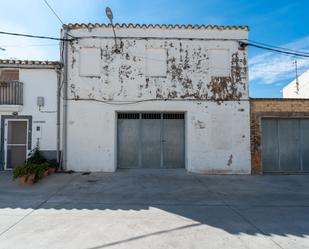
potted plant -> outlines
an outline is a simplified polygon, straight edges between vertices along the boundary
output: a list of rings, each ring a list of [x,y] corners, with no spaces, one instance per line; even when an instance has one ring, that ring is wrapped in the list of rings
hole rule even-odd
[[[19,178],[20,183],[23,184],[28,184],[26,185],[32,184],[37,181],[50,174],[55,172],[59,166],[56,160],[52,160],[48,161],[46,159],[42,154],[38,146],[32,151],[31,152],[30,157],[29,157],[23,166],[18,167],[13,170],[13,177],[14,179]]]
[[[57,170],[59,166],[58,162],[56,161],[58,160],[49,160],[48,163],[48,170],[49,174],[55,173]]]
[[[19,183],[22,185],[31,185],[34,183],[35,179],[35,169],[33,165],[29,165],[25,164],[25,165],[14,168],[13,173],[13,177],[14,179],[19,178]]]
[[[45,157],[42,155],[41,151],[40,151],[38,146],[36,146],[33,151],[32,151],[30,156],[27,160],[27,163],[40,164],[45,163],[47,161]]]
[[[41,179],[46,176],[48,176],[48,163],[46,162],[39,164],[32,164],[35,166],[33,166],[35,170],[35,181],[37,181]]]

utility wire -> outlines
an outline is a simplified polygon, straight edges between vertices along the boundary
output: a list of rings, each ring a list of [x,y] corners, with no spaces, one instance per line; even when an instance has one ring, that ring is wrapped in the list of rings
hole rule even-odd
[[[2,45],[0,46],[4,48],[15,47],[32,47],[47,46],[59,46],[59,43],[54,43],[52,44],[34,44],[18,45]]]
[[[244,44],[245,45],[254,47],[270,51],[280,53],[284,55],[287,55],[299,57],[309,58],[309,54],[305,54],[299,51],[297,52],[284,51],[284,50],[273,48],[261,45],[255,44],[249,42],[247,43],[240,41],[239,42],[240,44]]]
[[[265,46],[274,48],[287,51],[298,53],[307,54],[309,55],[309,52],[301,51],[294,50],[286,48],[281,47],[268,44],[256,41],[255,41],[248,39],[249,42],[254,43]]]
[[[294,56],[298,57],[309,58],[309,54],[304,53],[300,51],[293,52],[282,49],[273,48],[268,46],[261,45],[255,44],[251,42],[245,42],[241,40],[239,40],[231,39],[231,40],[239,42],[242,45],[250,46],[270,51],[279,53],[285,55]],[[72,39],[58,38],[46,36],[32,35],[28,34],[16,33],[1,31],[0,30],[0,34],[6,35],[19,36],[32,38],[45,39],[55,40],[62,41],[71,41],[79,39],[83,38],[81,37],[77,37]],[[103,37],[106,38],[108,37]]]
[[[51,6],[48,2],[47,0],[43,0],[47,6],[52,12],[60,22],[63,26],[64,24],[64,23],[56,12]],[[75,37],[67,33],[67,35],[73,38],[75,38]]]
[[[18,33],[14,33],[10,32],[0,31],[0,34],[6,35],[17,36],[33,38],[44,39],[56,40],[61,41],[72,41],[75,39],[68,39],[60,38],[45,36],[34,35]]]
[[[62,24],[63,26],[64,24],[64,23],[54,10],[47,1],[48,0],[43,0],[47,6],[53,13],[56,17]]]

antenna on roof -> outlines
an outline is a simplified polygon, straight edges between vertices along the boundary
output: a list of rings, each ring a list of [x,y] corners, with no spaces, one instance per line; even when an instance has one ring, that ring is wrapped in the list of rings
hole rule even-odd
[[[296,94],[299,94],[299,86],[298,73],[297,60],[295,60],[294,63],[295,67],[296,81]]]
[[[116,34],[113,23],[113,13],[111,9],[112,8],[106,7],[105,11],[106,15],[109,20],[113,31],[115,43],[115,51],[116,53],[120,53],[120,50],[118,48]]]

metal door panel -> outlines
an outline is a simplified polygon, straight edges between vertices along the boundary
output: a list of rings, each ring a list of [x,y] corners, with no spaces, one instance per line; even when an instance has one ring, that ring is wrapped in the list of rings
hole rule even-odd
[[[309,172],[309,119],[296,119],[262,119],[262,159],[264,172],[271,172],[294,173]]]
[[[278,131],[277,120],[273,119],[265,119],[263,120],[262,121],[262,159],[263,171],[266,172],[277,172],[280,170],[279,167],[279,157],[278,136]]]
[[[163,162],[164,168],[185,168],[184,159],[184,154],[185,156],[184,149],[184,119],[163,119]]]
[[[298,172],[301,170],[300,163],[299,129],[299,119],[279,119],[278,122],[279,149],[280,151],[280,171],[285,172]]]
[[[138,151],[139,145],[139,119],[118,119],[118,166],[121,168],[138,168],[139,166],[139,149]]]
[[[159,119],[141,119],[141,155],[142,167],[145,168],[160,168],[161,166],[161,120]]]
[[[135,168],[139,167],[146,168],[181,168],[185,167],[184,158],[184,114],[141,113],[119,113],[117,122],[118,126],[118,146],[117,150],[118,156],[118,168]]]
[[[26,161],[28,145],[27,137],[28,137],[28,120],[7,120],[5,124],[6,129],[5,130],[5,169],[12,169],[18,166],[20,166]]]
[[[300,121],[300,132],[301,150],[302,168],[303,171],[305,172],[309,172],[309,121],[308,119],[304,119]]]

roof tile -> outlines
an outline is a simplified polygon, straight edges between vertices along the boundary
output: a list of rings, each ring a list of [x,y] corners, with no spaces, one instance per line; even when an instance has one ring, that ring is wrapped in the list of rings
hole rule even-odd
[[[123,23],[118,23],[114,24],[115,29],[116,28],[132,28],[136,29],[145,28],[172,29],[185,29],[206,30],[241,30],[248,31],[250,27],[246,26],[233,26],[211,25],[192,25],[190,24],[186,25],[174,24],[176,25],[166,24],[139,24],[127,23],[129,24]],[[97,28],[107,28],[111,27],[111,24],[107,24],[91,23],[86,24],[84,23],[71,23],[63,25],[63,28],[74,29],[79,29],[90,28],[88,29]]]

